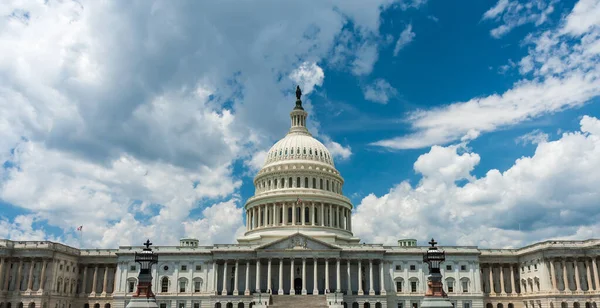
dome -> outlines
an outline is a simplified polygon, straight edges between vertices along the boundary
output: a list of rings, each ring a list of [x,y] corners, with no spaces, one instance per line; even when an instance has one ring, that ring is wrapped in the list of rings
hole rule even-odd
[[[267,153],[267,157],[265,163],[265,167],[282,161],[297,160],[308,160],[327,164],[332,167],[336,167],[334,165],[333,159],[328,149],[319,141],[307,133],[291,132],[282,139],[275,143]]]

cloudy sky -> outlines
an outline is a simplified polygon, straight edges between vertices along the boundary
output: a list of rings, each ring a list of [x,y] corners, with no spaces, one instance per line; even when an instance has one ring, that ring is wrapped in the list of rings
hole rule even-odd
[[[444,1],[440,0],[300,1],[133,1],[7,0],[0,9],[0,238],[59,241],[77,247],[113,247],[137,243],[149,236],[158,245],[174,245],[181,236],[195,236],[203,243],[233,243],[244,227],[243,204],[253,193],[252,179],[270,146],[287,132],[296,83],[303,87],[311,132],[329,147],[345,180],[344,192],[355,204],[353,215],[355,234],[365,242],[393,244],[400,238],[438,238],[445,244],[516,247],[547,239],[589,239],[600,234],[600,0],[502,0]]]

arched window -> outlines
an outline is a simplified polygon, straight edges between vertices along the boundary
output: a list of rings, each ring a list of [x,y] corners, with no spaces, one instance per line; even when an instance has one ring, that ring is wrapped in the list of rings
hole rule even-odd
[[[355,301],[352,305],[352,308],[359,308],[359,304],[356,302]]]
[[[289,177],[288,182],[288,188],[292,188],[292,177]]]
[[[35,308],[35,302],[31,302],[28,307],[31,308]]]
[[[193,292],[196,293],[202,292],[201,291],[203,283],[203,280],[200,278],[194,278],[194,288]]]
[[[493,305],[491,303],[487,303],[486,306],[486,308],[493,308]]]
[[[226,308],[233,308],[233,304],[230,302],[226,304]]]
[[[280,187],[278,187],[278,183],[277,179],[274,179],[274,187],[275,189]]]
[[[561,302],[561,308],[568,308],[568,304],[565,302]]]
[[[326,190],[329,191],[330,190],[329,181],[330,180],[326,180]]]
[[[221,303],[215,303],[215,308],[221,308],[221,306],[222,308]]]
[[[404,280],[402,278],[398,278],[395,280],[396,292],[404,292]]]
[[[244,303],[240,302],[240,304],[239,302],[237,307],[240,308],[244,308]]]
[[[187,290],[187,279],[185,278],[180,278],[178,281],[178,292],[181,293],[185,293]]]
[[[312,188],[315,188],[316,190],[316,178],[313,178],[312,181]]]
[[[320,179],[320,189],[323,189],[323,179]]]
[[[296,182],[296,187],[299,188],[301,183],[301,181],[300,177],[297,177]]]
[[[97,304],[94,304],[94,308],[100,308],[100,304],[99,303],[95,303]]]
[[[305,181],[304,186],[305,188],[309,188],[308,182],[308,178],[306,177],[305,176],[305,180],[304,183]]]
[[[380,302],[377,302],[375,306],[375,308],[382,308],[382,306]]]
[[[165,293],[168,292],[169,288],[169,281],[168,277],[163,277],[161,281],[161,292]]]
[[[303,148],[303,154],[306,155],[306,148]]]
[[[108,303],[106,303],[104,307],[105,308],[111,308],[111,305]]]
[[[498,303],[497,306],[497,308],[503,308],[503,304],[502,303]]]
[[[130,293],[131,293],[135,291],[136,283],[136,279],[132,277],[127,280],[127,292]]]
[[[294,149],[292,147],[291,149],[291,155],[295,154],[294,153]]]
[[[370,308],[370,303],[366,302],[367,303],[364,303],[363,307],[366,308]]]

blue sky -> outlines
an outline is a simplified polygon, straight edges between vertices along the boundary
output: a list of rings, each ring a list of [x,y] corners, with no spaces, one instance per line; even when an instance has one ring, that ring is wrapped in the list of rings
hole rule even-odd
[[[117,2],[8,2],[0,11],[0,109],[0,161],[0,239],[48,239],[85,247],[114,247],[134,242],[139,237],[153,237],[158,244],[174,244],[180,236],[195,236],[205,243],[232,243],[243,229],[243,203],[255,192],[251,182],[271,145],[286,134],[295,85],[303,87],[311,132],[330,148],[345,182],[344,193],[354,202],[354,232],[365,241],[390,244],[405,236],[422,240],[434,236],[449,244],[489,247],[516,247],[547,239],[585,239],[599,236],[598,184],[600,163],[600,81],[600,1],[513,0],[456,2],[433,0],[382,0],[374,1],[321,1],[309,3],[266,1],[229,5],[180,1],[174,6],[165,1]],[[74,230],[83,224],[83,237]]]

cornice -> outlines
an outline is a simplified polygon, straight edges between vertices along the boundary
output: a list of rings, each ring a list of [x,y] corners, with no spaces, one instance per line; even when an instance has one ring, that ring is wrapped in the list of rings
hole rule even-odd
[[[245,205],[245,209],[255,204],[275,203],[292,202],[296,202],[299,196],[303,201],[310,202],[335,203],[349,206],[352,210],[353,206],[348,197],[318,189],[296,188],[290,188],[288,189],[281,189],[276,191],[264,192],[249,198]]]

